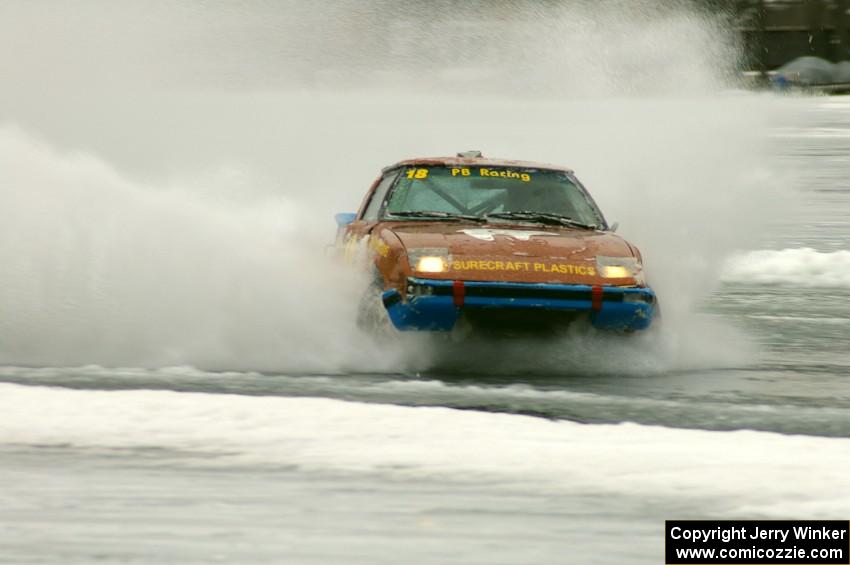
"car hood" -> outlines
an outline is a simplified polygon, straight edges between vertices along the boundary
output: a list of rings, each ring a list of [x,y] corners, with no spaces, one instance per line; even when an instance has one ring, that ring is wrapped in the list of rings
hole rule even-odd
[[[418,254],[437,254],[442,250],[449,255],[448,272],[423,275],[411,271],[408,276],[424,276],[444,279],[519,282],[541,282],[575,284],[612,284],[635,285],[635,279],[603,279],[597,275],[596,256],[621,257],[635,257],[631,248],[621,237],[609,232],[554,226],[499,224],[475,224],[423,222],[384,224],[384,229],[390,230],[403,245],[409,257],[414,257]]]

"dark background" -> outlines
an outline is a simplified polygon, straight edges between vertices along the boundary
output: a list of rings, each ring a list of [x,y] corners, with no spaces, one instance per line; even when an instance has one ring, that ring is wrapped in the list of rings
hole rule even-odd
[[[767,70],[776,68],[800,56],[813,55],[836,62],[850,59],[850,0],[726,0],[722,2],[709,3],[709,8],[713,6],[721,9],[732,15],[736,23],[735,27],[741,35],[746,54],[744,66],[751,70]]]

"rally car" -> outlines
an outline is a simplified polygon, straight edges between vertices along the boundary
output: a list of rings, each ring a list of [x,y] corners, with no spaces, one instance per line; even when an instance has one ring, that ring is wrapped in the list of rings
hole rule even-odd
[[[614,233],[588,192],[568,168],[529,162],[484,158],[479,151],[466,151],[451,157],[408,159],[386,167],[367,192],[358,213],[337,214],[337,243],[349,261],[365,263],[373,280],[360,305],[359,323],[365,327],[404,330],[451,331],[460,324],[485,328],[558,327],[583,319],[597,328],[620,331],[649,329],[657,310],[656,295],[646,282],[639,250]]]

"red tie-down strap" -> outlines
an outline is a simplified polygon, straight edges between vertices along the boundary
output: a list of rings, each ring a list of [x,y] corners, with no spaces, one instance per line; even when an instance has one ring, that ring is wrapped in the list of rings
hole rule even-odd
[[[603,301],[603,288],[598,285],[593,285],[591,291],[591,308],[593,311],[597,311],[601,310]]]
[[[463,306],[465,297],[465,287],[463,281],[453,281],[453,302],[456,307]]]

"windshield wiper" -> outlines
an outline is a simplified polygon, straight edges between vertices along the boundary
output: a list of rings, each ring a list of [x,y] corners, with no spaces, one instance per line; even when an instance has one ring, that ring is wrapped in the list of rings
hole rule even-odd
[[[406,211],[404,212],[396,212],[392,213],[388,212],[385,216],[393,218],[412,218],[435,219],[455,221],[467,221],[482,222],[487,221],[483,218],[478,216],[435,211]]]
[[[586,229],[598,229],[599,225],[587,224],[568,217],[553,213],[529,211],[507,211],[505,212],[498,212],[486,214],[485,218],[512,219],[543,223],[553,225],[564,225]]]

